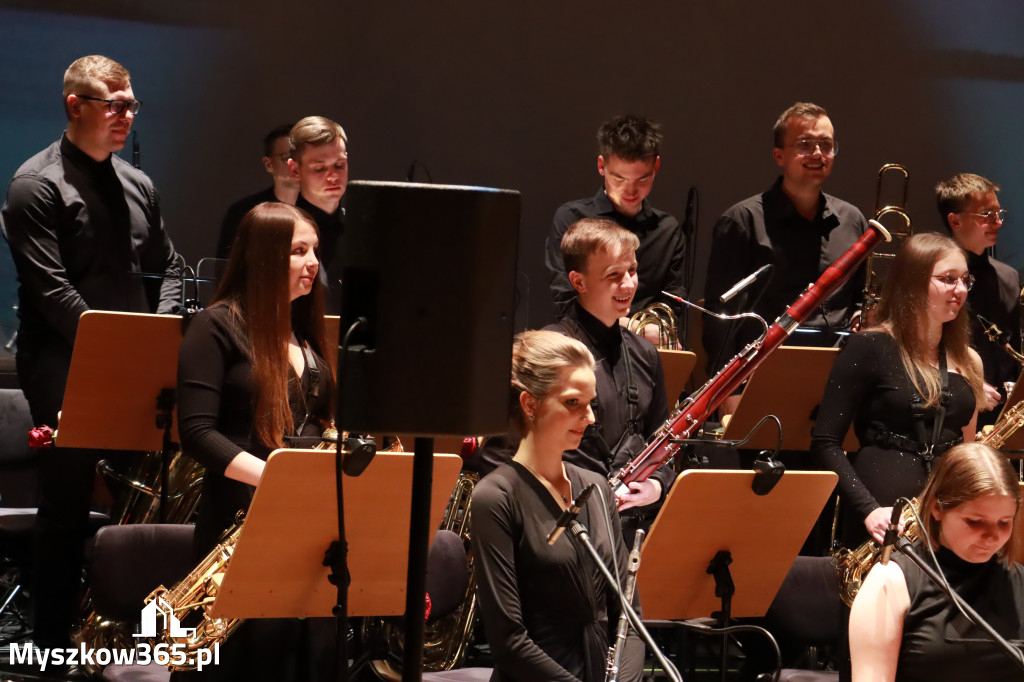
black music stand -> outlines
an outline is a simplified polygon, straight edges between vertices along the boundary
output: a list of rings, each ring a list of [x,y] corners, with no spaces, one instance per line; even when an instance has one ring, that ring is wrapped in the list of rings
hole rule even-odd
[[[161,451],[159,519],[163,521],[167,506],[168,468],[171,456],[178,448],[176,423],[173,417],[176,388],[177,357],[182,335],[182,318],[178,316],[102,311],[87,311],[80,316],[57,432],[54,438],[55,446],[110,450]]]
[[[795,346],[780,346],[755,371],[745,386],[738,406],[725,428],[723,438],[727,440],[738,440],[743,438],[765,414],[772,413],[778,416],[783,426],[782,450],[807,452],[810,448],[810,436],[814,421],[810,418],[822,398],[832,366],[839,349]],[[745,448],[775,450],[778,441],[776,429],[768,427],[759,429],[744,446]],[[843,442],[843,449],[850,452],[859,448],[851,426]]]
[[[752,491],[755,472],[712,470],[688,470],[678,476],[643,546],[642,559],[637,578],[645,620],[680,620],[717,615],[726,626],[732,617],[763,617],[839,478],[832,472],[787,471],[767,495],[759,496]],[[723,645],[722,673],[724,677],[726,652]]]

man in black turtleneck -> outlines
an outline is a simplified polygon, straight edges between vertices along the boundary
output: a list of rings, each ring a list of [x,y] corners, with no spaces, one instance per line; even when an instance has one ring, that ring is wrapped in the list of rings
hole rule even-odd
[[[299,181],[299,194],[295,205],[309,213],[317,224],[319,235],[319,255],[322,266],[320,272],[328,289],[325,305],[329,313],[336,314],[340,308],[340,263],[336,253],[343,227],[344,212],[341,201],[347,187],[348,175],[347,137],[344,130],[338,123],[320,116],[311,116],[302,119],[292,127],[289,137],[291,156],[288,163],[293,176]]]
[[[1018,302],[1020,283],[1017,270],[997,260],[986,252],[996,244],[998,234],[1007,213],[1001,207],[996,194],[1001,187],[985,178],[971,173],[961,173],[936,185],[936,196],[939,213],[952,236],[967,253],[969,272],[976,280],[968,295],[972,326],[972,344],[983,359],[986,403],[979,406],[978,427],[994,423],[998,416],[998,406],[1006,397],[1004,383],[1016,380],[1021,371],[1021,365],[1006,352],[1006,343],[1019,352],[1021,339]]]
[[[564,316],[557,323],[544,328],[570,336],[584,343],[595,357],[596,398],[592,407],[596,422],[588,427],[578,449],[564,453],[564,461],[608,476],[616,472],[644,449],[646,443],[669,416],[661,361],[654,344],[620,326],[619,319],[627,315],[637,290],[637,236],[606,218],[584,218],[571,225],[561,240],[561,249],[568,280],[576,294]],[[647,480],[630,484],[629,493],[619,495],[619,510],[638,508],[623,517],[623,532],[629,545],[638,523],[650,521],[657,507],[652,507],[664,497],[675,476],[671,467],[663,465]],[[500,439],[484,445],[480,472],[486,473],[512,457],[516,444]]]

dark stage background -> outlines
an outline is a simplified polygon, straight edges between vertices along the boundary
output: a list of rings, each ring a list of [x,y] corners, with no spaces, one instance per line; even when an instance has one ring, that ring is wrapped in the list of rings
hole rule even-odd
[[[171,237],[191,264],[212,252],[225,206],[268,183],[259,161],[261,136],[273,125],[317,113],[340,121],[350,136],[351,178],[403,180],[412,160],[426,165],[434,181],[518,189],[524,197],[519,253],[520,325],[541,326],[552,316],[541,252],[551,216],[561,202],[593,194],[599,188],[594,133],[602,120],[619,112],[641,112],[663,122],[666,139],[652,201],[681,218],[687,189],[694,184],[701,194],[695,293],[701,292],[712,223],[724,207],[766,188],[777,175],[771,156],[771,127],[779,112],[798,99],[825,105],[835,125],[841,152],[826,190],[872,211],[878,167],[897,161],[911,169],[909,208],[919,231],[939,226],[931,190],[937,180],[961,171],[978,172],[1002,184],[1001,202],[1011,213],[997,255],[1017,267],[1024,265],[1024,166],[1020,117],[1024,107],[1024,4],[1014,0],[966,3],[955,0],[837,3],[802,0],[684,3],[521,2],[517,3],[413,2],[236,2],[99,0],[0,2],[0,200],[17,165],[58,137],[65,124],[59,98],[63,71],[77,56],[104,53],[130,68],[136,95],[146,103],[135,125],[140,140],[142,166],[158,184]],[[0,324],[6,337],[14,328],[15,281],[8,251],[0,252]]]

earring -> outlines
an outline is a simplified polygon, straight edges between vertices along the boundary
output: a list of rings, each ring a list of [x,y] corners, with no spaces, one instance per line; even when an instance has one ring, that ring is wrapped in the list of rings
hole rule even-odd
[[[537,418],[536,417],[535,413],[532,413],[528,415],[529,420],[533,421]]]

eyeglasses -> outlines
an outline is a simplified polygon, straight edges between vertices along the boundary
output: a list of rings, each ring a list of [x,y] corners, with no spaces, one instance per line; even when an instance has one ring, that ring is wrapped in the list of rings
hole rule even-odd
[[[810,155],[814,153],[816,149],[820,149],[823,156],[835,156],[838,152],[838,144],[833,140],[825,138],[820,139],[808,138],[798,139],[793,145],[786,145],[793,147],[799,156]]]
[[[1008,212],[1005,208],[998,210],[992,210],[981,213],[967,213],[969,215],[981,218],[987,222],[995,222],[998,217],[999,222],[1005,222]]]
[[[967,292],[971,291],[976,281],[974,276],[968,273],[961,277],[946,274],[944,275],[933,275],[934,279],[938,280],[944,284],[948,289],[954,289],[958,283],[962,282]]]
[[[123,114],[126,110],[130,110],[133,115],[137,115],[143,102],[135,99],[129,100],[120,100],[106,99],[78,94],[76,96],[82,99],[106,103],[109,112],[114,115],[119,116]]]

